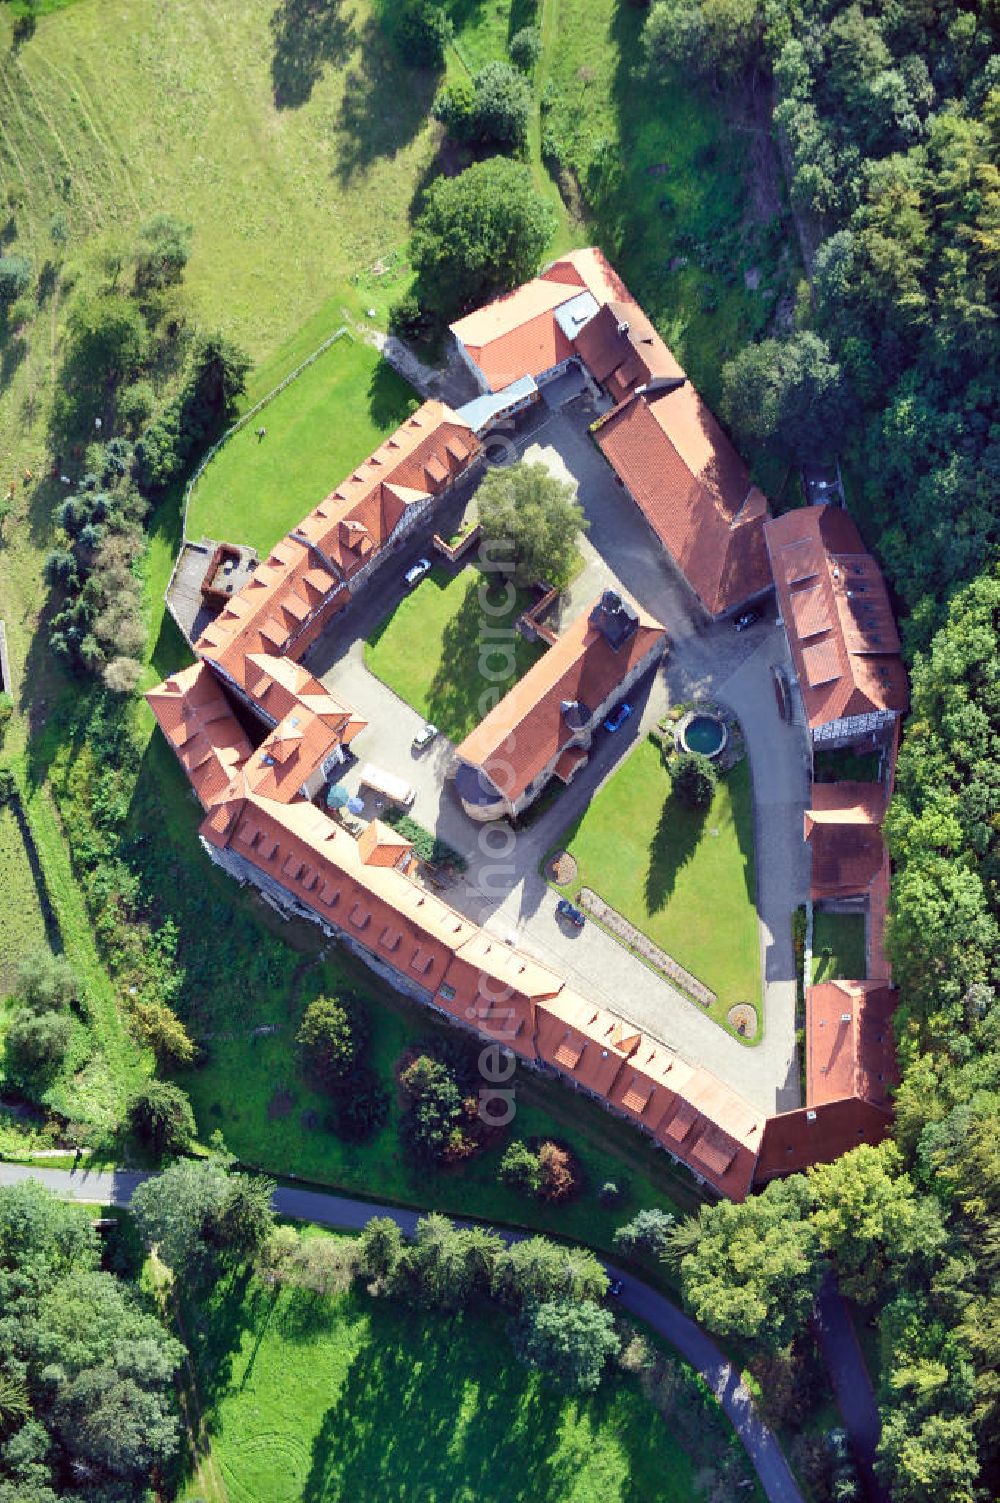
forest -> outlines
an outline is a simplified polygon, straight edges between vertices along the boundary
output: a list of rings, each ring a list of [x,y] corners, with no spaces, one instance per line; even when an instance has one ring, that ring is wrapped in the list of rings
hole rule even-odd
[[[714,1221],[812,1228],[849,1289],[865,1269],[866,1299],[881,1308],[883,1477],[898,1503],[954,1503],[997,1491],[1000,1475],[1000,1302],[996,1291],[1000,1263],[1000,675],[1000,425],[998,419],[1000,272],[1000,9],[993,0],[764,0],[657,0],[644,32],[652,64],[695,67],[723,92],[740,81],[774,89],[774,121],[811,286],[796,308],[796,330],[741,351],[724,374],[729,420],[746,445],[801,452],[819,438],[800,422],[803,391],[818,399],[829,442],[840,454],[850,505],[892,583],[911,675],[912,699],[887,826],[894,871],[888,944],[901,1002],[897,1019],[903,1077],[897,1100],[896,1148],[876,1165],[861,1149],[795,1192],[789,1183],[740,1212],[724,1206],[701,1214],[706,1226],[680,1252],[690,1290],[711,1304]],[[773,398],[743,414],[737,397],[751,371]],[[776,1284],[760,1257],[758,1294],[793,1275],[787,1262]],[[833,1212],[837,1200],[856,1213],[850,1237]],[[788,1316],[784,1297],[771,1310],[775,1323]]]

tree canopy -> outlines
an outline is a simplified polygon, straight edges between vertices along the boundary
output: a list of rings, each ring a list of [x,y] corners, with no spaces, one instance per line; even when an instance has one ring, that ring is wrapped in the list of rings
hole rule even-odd
[[[512,560],[515,581],[526,584],[541,580],[557,585],[566,584],[576,558],[576,539],[589,525],[572,484],[553,475],[543,463],[519,463],[489,469],[476,494],[483,537],[495,545],[494,557]]]
[[[553,210],[534,188],[529,168],[508,158],[496,157],[472,165],[453,178],[439,177],[428,190],[425,203],[415,223],[411,244],[411,258],[417,275],[420,301],[446,320],[531,277],[536,271],[556,226]]]

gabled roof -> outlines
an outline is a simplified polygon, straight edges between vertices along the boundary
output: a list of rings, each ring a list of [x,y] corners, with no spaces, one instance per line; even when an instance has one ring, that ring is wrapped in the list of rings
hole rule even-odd
[[[715,1076],[694,1066],[643,1036],[637,1049],[624,1064],[610,1092],[611,1103],[648,1130],[659,1144],[683,1161],[721,1193],[741,1201],[750,1189],[763,1132],[764,1115]]]
[[[829,504],[794,510],[767,522],[765,533],[779,603],[809,724],[812,729],[842,718],[880,711],[904,712],[908,706],[907,679],[899,653],[899,639],[886,587],[874,559],[866,552],[854,522],[844,510]]]
[[[607,1097],[623,1063],[639,1046],[641,1039],[640,1031],[623,1026],[621,1019],[569,989],[565,988],[558,994],[537,1006],[537,1051],[540,1059],[558,1069],[575,1083],[603,1097]]]
[[[763,529],[768,510],[765,497],[750,481],[747,468],[697,393],[686,383],[661,395],[636,394],[624,401],[597,425],[596,436],[599,446],[710,615],[730,612],[771,585]]]
[[[584,706],[589,719],[639,662],[666,640],[665,630],[653,617],[634,611],[635,627],[615,652],[604,632],[591,621],[604,599],[600,596],[589,611],[578,617],[456,749],[456,757],[467,766],[481,769],[493,785],[513,802],[572,740],[582,724],[578,715],[565,713],[564,706]]]
[[[617,401],[640,386],[673,387],[686,381],[685,373],[652,324],[636,303],[629,301],[614,301],[603,305],[598,314],[582,328],[575,338],[575,347],[596,380],[607,386]]]
[[[287,654],[296,635],[319,608],[333,605],[342,587],[335,573],[323,565],[312,550],[290,536],[282,539],[194,645],[198,655],[211,659],[240,684],[245,686],[245,659],[253,653],[281,658]]]
[[[144,695],[161,729],[174,750],[203,807],[208,808],[224,796],[235,775],[251,758],[252,748],[216,678],[204,663],[199,662],[172,675],[162,684]]]
[[[480,451],[479,442],[468,423],[449,407],[439,401],[427,401],[305,517],[292,536],[312,542],[346,580],[389,540],[408,506],[432,496],[466,470]]]
[[[365,723],[331,697],[301,696],[272,730],[248,761],[243,771],[244,789],[285,804],[298,797],[304,784],[309,781],[338,746],[348,744]],[[310,705],[310,701],[322,707],[318,714]],[[304,674],[305,680],[314,683],[310,675]]]
[[[889,1112],[891,1088],[899,1082],[892,1020],[897,994],[883,981],[832,981],[809,988],[806,995],[806,1102],[809,1107],[854,1096]]]
[[[880,826],[885,806],[884,791],[879,783],[838,782],[812,784],[811,806],[804,812],[804,834],[811,851],[811,895],[813,899],[849,897],[866,894],[887,857]]]

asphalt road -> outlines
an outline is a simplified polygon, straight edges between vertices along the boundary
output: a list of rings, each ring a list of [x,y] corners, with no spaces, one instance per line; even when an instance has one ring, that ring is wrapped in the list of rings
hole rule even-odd
[[[875,1454],[880,1432],[880,1418],[870,1378],[849,1313],[834,1278],[831,1274],[825,1281],[818,1297],[814,1323],[822,1353],[831,1377],[834,1396],[850,1436],[867,1498],[873,1503],[889,1503],[889,1496],[874,1475]]]
[[[774,1435],[763,1422],[737,1372],[712,1341],[691,1319],[662,1295],[627,1272],[607,1263],[609,1274],[622,1280],[621,1307],[644,1321],[673,1346],[708,1382],[746,1449],[770,1503],[806,1503]],[[340,1229],[359,1230],[374,1216],[390,1216],[406,1234],[412,1234],[421,1213],[330,1194],[283,1186],[274,1191],[273,1206],[282,1215]],[[96,1172],[37,1168],[0,1162],[0,1185],[12,1185],[34,1179],[62,1197],[92,1204],[128,1206],[136,1187],[150,1175],[120,1169]]]

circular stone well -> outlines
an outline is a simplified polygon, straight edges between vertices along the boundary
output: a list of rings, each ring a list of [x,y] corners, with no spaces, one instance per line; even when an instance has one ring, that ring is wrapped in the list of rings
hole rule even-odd
[[[711,759],[717,758],[726,747],[728,736],[727,729],[723,720],[714,714],[703,711],[692,711],[679,723],[676,733],[677,745],[682,751],[699,753]]]

